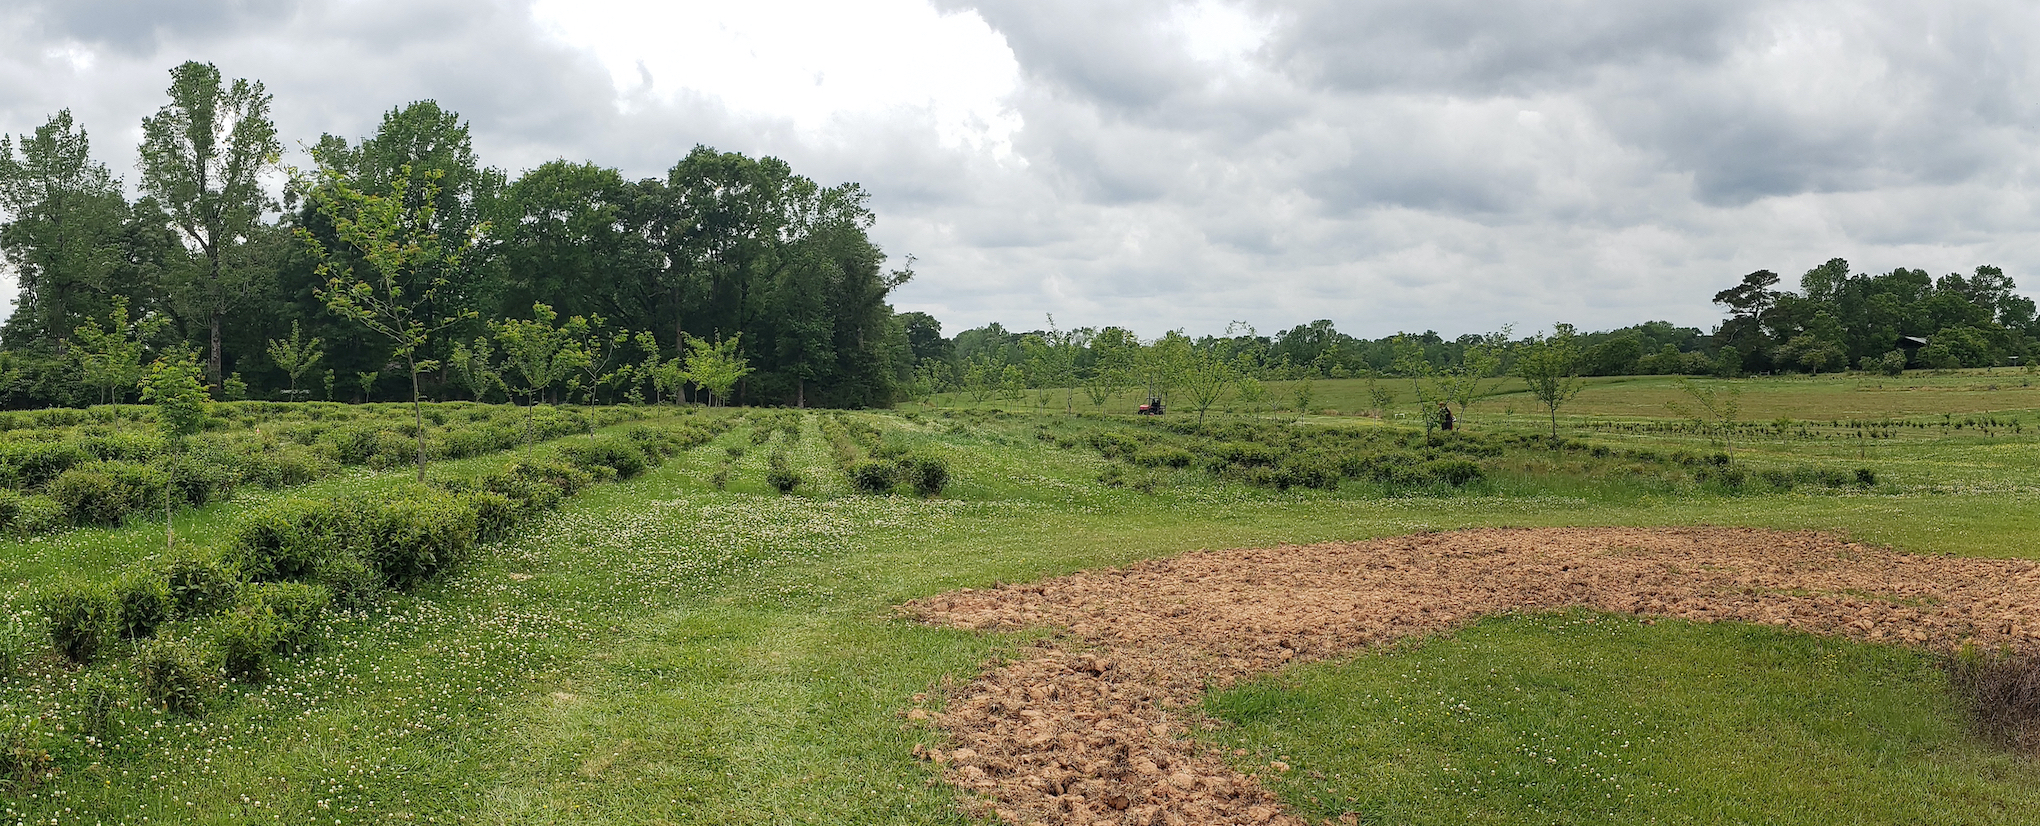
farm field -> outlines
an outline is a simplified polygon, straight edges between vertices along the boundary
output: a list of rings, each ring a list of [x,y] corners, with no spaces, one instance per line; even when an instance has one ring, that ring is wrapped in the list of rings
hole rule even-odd
[[[330,608],[258,677],[219,680],[196,711],[166,711],[150,701],[121,640],[91,666],[65,664],[44,634],[39,597],[62,580],[118,577],[160,553],[160,523],[79,528],[12,541],[4,561],[12,672],[0,692],[10,745],[49,753],[36,775],[14,770],[4,814],[23,823],[202,823],[967,823],[981,810],[916,753],[955,745],[909,712],[961,696],[989,660],[1020,661],[1052,638],[1047,627],[981,630],[915,621],[899,607],[917,600],[1213,549],[1367,540],[1460,528],[1703,525],[1811,531],[1915,554],[2032,560],[2040,493],[2040,397],[1989,382],[2025,380],[2001,374],[1920,378],[1907,392],[1856,390],[1861,377],[1748,381],[1745,420],[1795,419],[1737,444],[1734,465],[1716,463],[1717,446],[1688,430],[1598,427],[1595,422],[1664,423],[1668,381],[1597,382],[1561,418],[1561,450],[1536,436],[1546,422],[1502,395],[1477,404],[1467,433],[1435,443],[1391,420],[1311,415],[1302,428],[1271,417],[1073,418],[1049,412],[908,407],[904,412],[660,411],[600,428],[597,441],[666,445],[638,471],[589,484],[469,550],[461,562],[353,608]],[[1290,768],[1267,786],[1293,813],[1408,818],[1421,800],[1440,822],[1714,822],[1728,798],[1797,822],[1902,822],[1910,811],[1956,812],[1952,822],[2025,823],[2040,765],[1974,734],[1933,650],[1736,624],[1642,623],[1605,613],[1518,615],[1240,682],[1184,713],[1227,724],[1191,732],[1241,771],[1279,759]],[[245,521],[285,500],[411,496],[409,469],[362,465],[279,492],[249,492],[180,513],[179,541],[221,551]],[[1467,782],[1452,770],[1501,770],[1496,743],[1601,749],[1611,727],[1634,725],[1658,739],[1621,779],[1649,792],[1633,800],[1591,796],[1609,782],[1576,762],[1537,777],[1538,789]],[[587,437],[571,436],[433,465],[435,482],[464,496],[511,464],[538,464]],[[1854,429],[1802,427],[1842,399],[1882,396],[1876,418],[1913,421],[1858,440]],[[1723,720],[1788,736],[1706,739],[1717,761],[1667,759]],[[1777,769],[1802,753],[1873,756],[1832,766],[1820,786]],[[1546,699],[1500,708],[1472,696],[1535,686]],[[1326,408],[1351,410],[1362,383],[1325,381]],[[1609,688],[1647,679],[1676,705]],[[1749,707],[1751,695],[1834,699]],[[1441,690],[1470,701],[1466,710],[1433,707]],[[1727,686],[1717,676],[1743,662],[1758,664]],[[870,472],[901,468],[868,494]],[[1792,805],[1809,794],[1829,794],[1815,810]]]

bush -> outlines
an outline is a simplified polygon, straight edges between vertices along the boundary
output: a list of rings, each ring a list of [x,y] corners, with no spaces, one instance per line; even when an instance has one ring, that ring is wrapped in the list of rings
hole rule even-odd
[[[765,477],[766,483],[783,495],[793,491],[802,481],[801,477],[790,469],[785,453],[774,453],[768,459],[768,470]]]
[[[455,495],[419,486],[403,494],[378,501],[352,500],[351,506],[361,512],[360,558],[378,572],[388,587],[406,590],[458,562],[475,542],[476,514]]]
[[[137,640],[152,636],[161,624],[169,620],[172,612],[171,595],[166,581],[155,572],[147,569],[135,569],[121,577],[114,586],[112,596],[115,614],[114,626],[122,639]]]
[[[605,468],[612,470],[618,479],[629,479],[641,474],[649,465],[645,452],[630,440],[615,438],[599,438],[586,440],[576,439],[570,440],[558,446],[557,451],[561,458],[576,467],[586,470]]]
[[[223,456],[184,453],[167,457],[160,463],[166,483],[170,485],[179,501],[196,506],[201,506],[230,494],[237,480],[235,465],[240,464]]]
[[[130,513],[161,503],[166,478],[160,470],[149,466],[115,461],[95,461],[65,471],[49,485],[49,496],[62,507],[68,519],[79,525],[117,525]]]
[[[354,504],[340,500],[319,500],[300,499],[279,501],[241,517],[230,530],[225,553],[227,561],[237,569],[243,578],[258,582],[301,580],[311,576],[328,556],[344,552],[355,516]]]
[[[1481,466],[1469,460],[1461,459],[1443,459],[1428,463],[1425,467],[1425,473],[1432,478],[1460,488],[1470,482],[1485,479],[1485,473]]]
[[[898,473],[920,496],[935,496],[940,494],[948,483],[950,477],[946,464],[943,460],[930,456],[917,456],[909,455],[898,460]]]
[[[1187,467],[1195,457],[1188,450],[1174,446],[1157,446],[1140,450],[1133,458],[1135,464],[1150,467],[1159,467],[1164,466],[1178,468]]]
[[[163,565],[163,576],[170,600],[170,613],[175,620],[205,616],[223,610],[232,603],[238,587],[236,579],[231,572],[212,559],[190,556],[178,556]]]
[[[68,582],[45,591],[39,598],[40,611],[46,620],[49,638],[58,652],[73,662],[82,664],[91,662],[101,649],[116,620],[116,608],[113,598],[101,585],[85,582]]]
[[[382,576],[353,554],[341,554],[324,559],[312,579],[327,591],[334,606],[346,610],[361,611],[373,605],[382,592]]]
[[[519,505],[504,494],[485,490],[477,490],[460,494],[463,502],[475,514],[475,537],[477,542],[488,542],[503,538],[521,521]]]
[[[111,433],[102,435],[87,436],[78,440],[77,446],[98,460],[137,462],[147,462],[159,456],[164,451],[164,443],[161,439],[136,433]]]
[[[160,637],[142,644],[135,657],[135,665],[145,697],[158,706],[174,712],[195,715],[203,711],[206,700],[216,686],[219,668],[211,663],[207,652],[190,640]]]
[[[2040,649],[2008,650],[1986,655],[1970,646],[1958,652],[1949,665],[1952,683],[1968,697],[1976,727],[1983,735],[2028,753],[2040,754]]]
[[[0,441],[0,480],[4,480],[8,486],[25,489],[42,487],[70,468],[95,460],[92,455],[75,443],[47,441]]]
[[[846,472],[853,488],[861,492],[875,494],[890,492],[895,483],[895,464],[888,462],[868,459],[859,461],[851,465]]]
[[[47,747],[48,735],[42,731],[35,718],[16,717],[10,713],[0,723],[0,779],[8,790],[17,794],[57,776],[58,770],[55,759]]]

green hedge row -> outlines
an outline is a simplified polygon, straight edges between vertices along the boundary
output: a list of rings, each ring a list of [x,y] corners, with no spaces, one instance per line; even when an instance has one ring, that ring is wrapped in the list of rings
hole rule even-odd
[[[363,609],[387,592],[415,589],[464,561],[480,543],[496,539],[592,484],[637,476],[677,451],[705,444],[719,432],[719,421],[662,427],[634,426],[625,435],[567,439],[537,457],[520,459],[484,474],[370,495],[282,500],[246,514],[232,526],[222,547],[132,567],[112,582],[67,581],[40,594],[39,605],[53,649],[73,662],[88,663],[114,652],[129,651],[149,699],[165,708],[197,710],[218,679],[260,680],[274,658],[311,645],[326,611]]]

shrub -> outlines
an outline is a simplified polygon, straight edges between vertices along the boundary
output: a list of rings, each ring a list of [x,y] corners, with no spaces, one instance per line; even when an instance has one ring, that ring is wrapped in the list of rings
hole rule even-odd
[[[178,556],[163,565],[163,576],[168,593],[172,618],[195,618],[218,612],[231,604],[238,588],[238,583],[232,573],[213,559],[191,556]]]
[[[507,469],[507,473],[520,478],[553,486],[562,498],[574,495],[595,481],[595,475],[568,463],[557,461],[533,460],[515,463]]]
[[[2040,648],[2002,651],[1994,654],[1982,654],[1971,645],[1956,653],[1949,666],[1952,682],[1968,697],[1977,728],[1985,736],[2030,753],[2040,753]]]
[[[171,595],[166,581],[155,572],[147,569],[135,569],[121,577],[114,585],[112,596],[115,614],[114,626],[122,639],[137,640],[152,636],[160,625],[169,619],[172,611]]]
[[[237,480],[237,468],[241,463],[238,459],[216,454],[210,455],[186,453],[164,458],[161,463],[162,470],[177,499],[197,507],[230,495]]]
[[[889,492],[895,484],[895,467],[893,463],[877,460],[861,460],[851,465],[846,472],[853,488],[861,492],[875,494]]]
[[[1280,469],[1284,487],[1293,486],[1325,490],[1337,489],[1340,474],[1333,466],[1326,462],[1310,458],[1301,458],[1285,462]]]
[[[1426,474],[1432,478],[1457,487],[1485,478],[1485,473],[1481,466],[1469,460],[1463,459],[1442,459],[1428,463],[1424,469]]]
[[[0,441],[0,477],[11,486],[24,489],[42,487],[65,471],[95,459],[92,455],[75,443],[46,441]]]
[[[166,479],[160,470],[144,465],[113,461],[95,461],[67,470],[49,485],[49,496],[61,506],[70,521],[82,525],[117,525],[130,513],[160,503]]]
[[[344,552],[355,516],[354,504],[346,501],[298,499],[276,502],[240,518],[231,529],[225,552],[227,559],[246,579],[258,582],[300,580],[311,576],[326,557]]]
[[[101,649],[116,620],[116,607],[111,595],[101,586],[94,583],[75,581],[54,586],[39,597],[39,608],[46,621],[49,638],[59,653],[75,663],[89,663]]]
[[[1859,468],[1854,471],[1854,477],[1856,485],[1867,488],[1875,486],[1877,479],[1875,472],[1871,469],[1867,468]]]
[[[42,731],[36,719],[16,717],[10,713],[0,723],[0,780],[4,780],[8,790],[17,794],[57,775],[58,770],[55,759],[47,747],[48,735]]]
[[[165,637],[160,637],[143,643],[136,653],[135,664],[144,696],[157,706],[176,712],[193,715],[202,712],[207,698],[216,686],[219,668],[211,663],[207,652],[191,640]]]
[[[161,439],[136,433],[109,433],[102,435],[87,436],[78,440],[77,446],[97,460],[145,462],[155,458],[163,452],[164,443]]]
[[[790,469],[785,454],[776,452],[768,458],[768,470],[765,477],[767,484],[782,494],[787,494],[794,490],[802,481],[801,477]]]
[[[347,610],[364,610],[373,605],[382,592],[382,577],[359,558],[351,554],[328,556],[322,561],[312,579],[326,590],[334,606]]]
[[[899,459],[897,473],[921,496],[937,496],[944,490],[950,478],[946,463],[938,457],[909,455]]]
[[[477,515],[453,494],[417,486],[400,495],[376,502],[353,500],[351,506],[361,511],[361,560],[380,573],[386,586],[406,590],[458,562],[474,543]]]
[[[503,538],[521,521],[519,505],[507,496],[493,491],[478,490],[460,494],[463,502],[475,515],[475,538],[477,542],[488,542]]]
[[[293,447],[274,447],[262,451],[242,456],[238,461],[240,476],[249,483],[273,489],[302,485],[331,473],[333,469],[332,461],[305,449]]]
[[[648,466],[648,460],[643,450],[628,440],[616,438],[599,438],[586,440],[574,439],[560,445],[556,450],[562,459],[576,467],[592,471],[597,468],[608,468],[620,479],[629,479],[641,474]]]
[[[1159,467],[1164,466],[1178,468],[1187,467],[1195,457],[1187,450],[1174,446],[1156,446],[1139,451],[1133,458],[1135,464],[1150,467]]]

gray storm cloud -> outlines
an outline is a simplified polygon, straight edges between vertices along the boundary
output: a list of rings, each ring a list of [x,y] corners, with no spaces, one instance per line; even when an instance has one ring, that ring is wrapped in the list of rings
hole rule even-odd
[[[1794,272],[1839,255],[1868,271],[1907,265],[1942,273],[1994,262],[2025,282],[2040,278],[2031,164],[2040,123],[2031,55],[2040,51],[2040,12],[2018,3],[1706,2],[1253,2],[1230,7],[1264,36],[1233,54],[1202,53],[1182,22],[1200,9],[1180,2],[938,2],[941,13],[980,16],[1010,51],[1020,81],[1004,102],[1020,122],[1007,154],[940,138],[936,117],[908,105],[835,117],[821,131],[659,78],[661,96],[618,86],[596,56],[549,33],[524,3],[483,0],[133,3],[52,1],[0,5],[0,133],[24,133],[68,106],[93,134],[97,154],[118,171],[130,168],[138,121],[160,104],[170,65],[196,58],[268,84],[287,141],[367,134],[387,108],[430,97],[470,118],[484,161],[516,171],[558,157],[595,160],[636,176],[656,175],[696,143],[785,158],[815,179],[864,183],[881,218],[875,235],[890,253],[917,255],[920,277],[895,296],[897,306],[934,312],[954,330],[994,320],[1025,328],[1054,312],[1059,322],[1216,331],[1235,318],[1269,329],[1327,317],[1354,334],[1543,327],[1557,319],[1600,328],[1659,318],[1706,327],[1717,317],[1707,298],[1754,268]]]

